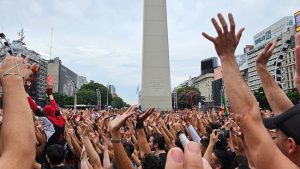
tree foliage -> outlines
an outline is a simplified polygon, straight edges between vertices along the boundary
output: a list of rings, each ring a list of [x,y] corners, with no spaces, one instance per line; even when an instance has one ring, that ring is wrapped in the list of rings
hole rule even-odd
[[[73,105],[74,103],[74,98],[69,96],[58,93],[53,93],[53,96],[60,107],[64,107],[66,105]]]
[[[289,99],[295,104],[298,104],[300,100],[300,95],[297,89],[295,88],[293,89],[286,94]]]
[[[123,99],[117,96],[116,96],[112,98],[112,104],[111,102],[112,107],[120,109],[121,108],[126,107],[127,104],[123,101]]]
[[[177,89],[177,98],[178,108],[181,109],[188,108],[192,108],[192,106],[196,106],[200,102],[202,97],[200,92],[197,88],[193,87],[185,87]],[[174,100],[174,97],[173,98]]]
[[[101,105],[103,106],[107,104],[107,92],[108,94],[108,105],[110,105],[112,100],[112,96],[110,92],[109,93],[108,88],[101,84],[97,83],[87,83],[89,84],[85,84],[78,90],[77,95],[77,100],[78,104],[95,105],[97,104],[97,98],[96,89],[99,89],[101,94]]]

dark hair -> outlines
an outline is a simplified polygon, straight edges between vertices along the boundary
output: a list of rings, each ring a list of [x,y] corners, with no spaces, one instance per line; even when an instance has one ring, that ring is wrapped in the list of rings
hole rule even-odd
[[[220,149],[216,149],[215,148],[214,153],[217,158],[217,164],[220,164],[221,165],[221,169],[231,169],[232,163],[231,165],[232,160],[231,160],[232,158],[229,153],[230,152],[219,150]]]
[[[175,145],[183,151],[184,151],[184,148],[179,138],[176,138],[175,143]]]
[[[57,165],[62,163],[64,161],[65,157],[65,151],[63,146],[56,144],[52,144],[54,145],[49,146],[46,151],[46,154],[49,159],[51,164],[53,165]]]
[[[246,157],[241,155],[237,155],[234,160],[233,163],[234,168],[243,169],[250,169],[248,163],[248,161]]]
[[[200,141],[200,142],[203,146],[207,148],[209,144],[210,139],[206,137],[203,137]]]
[[[162,150],[166,150],[165,142],[164,138],[161,134],[155,133],[154,132],[151,136],[154,138],[153,141],[153,143],[158,145],[158,149]]]
[[[145,169],[164,169],[164,167],[159,158],[159,157],[153,154],[146,154],[142,159],[142,168]]]
[[[125,150],[128,157],[130,158],[133,152],[134,152],[134,148],[133,144],[132,144],[128,142],[122,142],[122,144]]]

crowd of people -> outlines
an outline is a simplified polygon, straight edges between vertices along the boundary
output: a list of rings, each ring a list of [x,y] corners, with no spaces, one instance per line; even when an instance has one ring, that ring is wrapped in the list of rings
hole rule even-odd
[[[272,111],[260,110],[255,98],[241,77],[235,58],[235,52],[245,28],[241,28],[236,34],[234,20],[232,14],[228,14],[229,25],[222,15],[218,14],[219,24],[215,18],[211,20],[217,32],[217,38],[203,32],[203,36],[213,43],[222,65],[225,88],[231,106],[229,114],[225,115],[214,109],[204,112],[198,111],[194,108],[167,112],[160,112],[153,107],[143,112],[135,105],[128,108],[99,110],[95,109],[76,110],[60,108],[53,97],[51,86],[45,91],[49,97],[49,104],[41,108],[27,93],[28,86],[24,86],[32,73],[31,68],[35,65],[30,65],[24,57],[7,55],[0,66],[0,79],[3,90],[3,109],[0,115],[0,169],[7,169],[103,169],[132,169],[136,168],[145,169],[231,169],[235,168],[240,169],[280,169],[284,168],[295,169],[300,167],[300,105],[294,105],[276,83],[267,68],[267,63],[276,45],[276,41],[267,44],[256,60],[256,67]],[[296,69],[294,81],[300,92],[300,36],[299,32],[296,36]]]

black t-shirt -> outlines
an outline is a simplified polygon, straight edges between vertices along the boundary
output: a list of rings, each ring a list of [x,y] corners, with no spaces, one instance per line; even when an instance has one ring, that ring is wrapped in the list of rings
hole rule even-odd
[[[167,153],[161,153],[160,155],[159,153],[159,158],[161,163],[164,169],[165,167],[165,166],[167,158]]]

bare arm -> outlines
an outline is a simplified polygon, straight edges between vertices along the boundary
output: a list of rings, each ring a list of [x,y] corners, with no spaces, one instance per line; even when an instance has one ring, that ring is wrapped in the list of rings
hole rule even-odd
[[[85,146],[87,154],[91,161],[91,163],[94,169],[102,169],[102,167],[100,159],[89,138],[88,136],[89,132],[89,127],[88,125],[84,125],[85,128],[83,132],[83,138],[82,138],[84,146]]]
[[[23,80],[21,76],[15,75],[8,75],[0,79],[3,89],[3,121],[1,129],[1,138],[3,146],[2,153],[0,159],[0,164],[1,168],[32,168],[35,161],[35,132],[34,125],[31,110],[27,101],[26,94],[23,84]],[[16,67],[12,68],[18,63],[20,72],[22,76],[26,79],[28,79],[31,72],[24,63],[28,63],[19,57],[6,56],[4,61],[0,67],[0,75],[3,75],[7,70],[12,69],[7,73],[14,73],[19,74]]]
[[[271,107],[273,112],[277,115],[282,113],[286,111],[291,108],[294,105],[280,88],[271,75],[268,71],[266,65],[268,61],[272,54],[273,50],[276,46],[276,42],[275,41],[273,42],[268,44],[265,48],[259,55],[256,61],[256,68],[259,76],[261,80],[266,97]]]
[[[300,33],[297,33],[295,38],[296,42],[295,53],[296,66],[296,70],[294,78],[294,82],[298,90],[299,93],[300,91]]]
[[[111,134],[113,142],[113,147],[114,155],[118,158],[115,158],[116,166],[119,169],[133,169],[133,166],[128,156],[127,155],[121,142],[121,136],[119,130],[120,128],[125,122],[129,117],[135,113],[134,111],[136,108],[136,106],[131,106],[128,110],[121,115],[117,116],[115,119],[110,122]]]
[[[235,118],[244,134],[247,145],[252,148],[249,153],[255,164],[256,168],[274,168],[272,169],[281,168],[299,168],[288,159],[288,158],[284,156],[273,142],[270,136],[264,126],[261,119],[257,102],[255,98],[241,77],[235,58],[234,53],[244,29],[242,29],[235,35],[235,24],[232,15],[229,13],[230,31],[228,31],[228,26],[221,14],[217,14],[222,25],[222,29],[213,17],[212,21],[218,33],[218,37],[214,38],[204,33],[203,34],[206,38],[213,42],[218,55],[221,61],[225,86],[225,90],[228,96],[232,109],[235,114]],[[266,162],[268,161],[272,161],[272,163]]]
[[[218,140],[219,134],[218,132],[217,134],[217,130],[213,130],[211,135],[210,136],[210,141],[208,146],[203,157],[204,158],[209,162],[211,161],[211,157],[213,152],[214,146]]]

